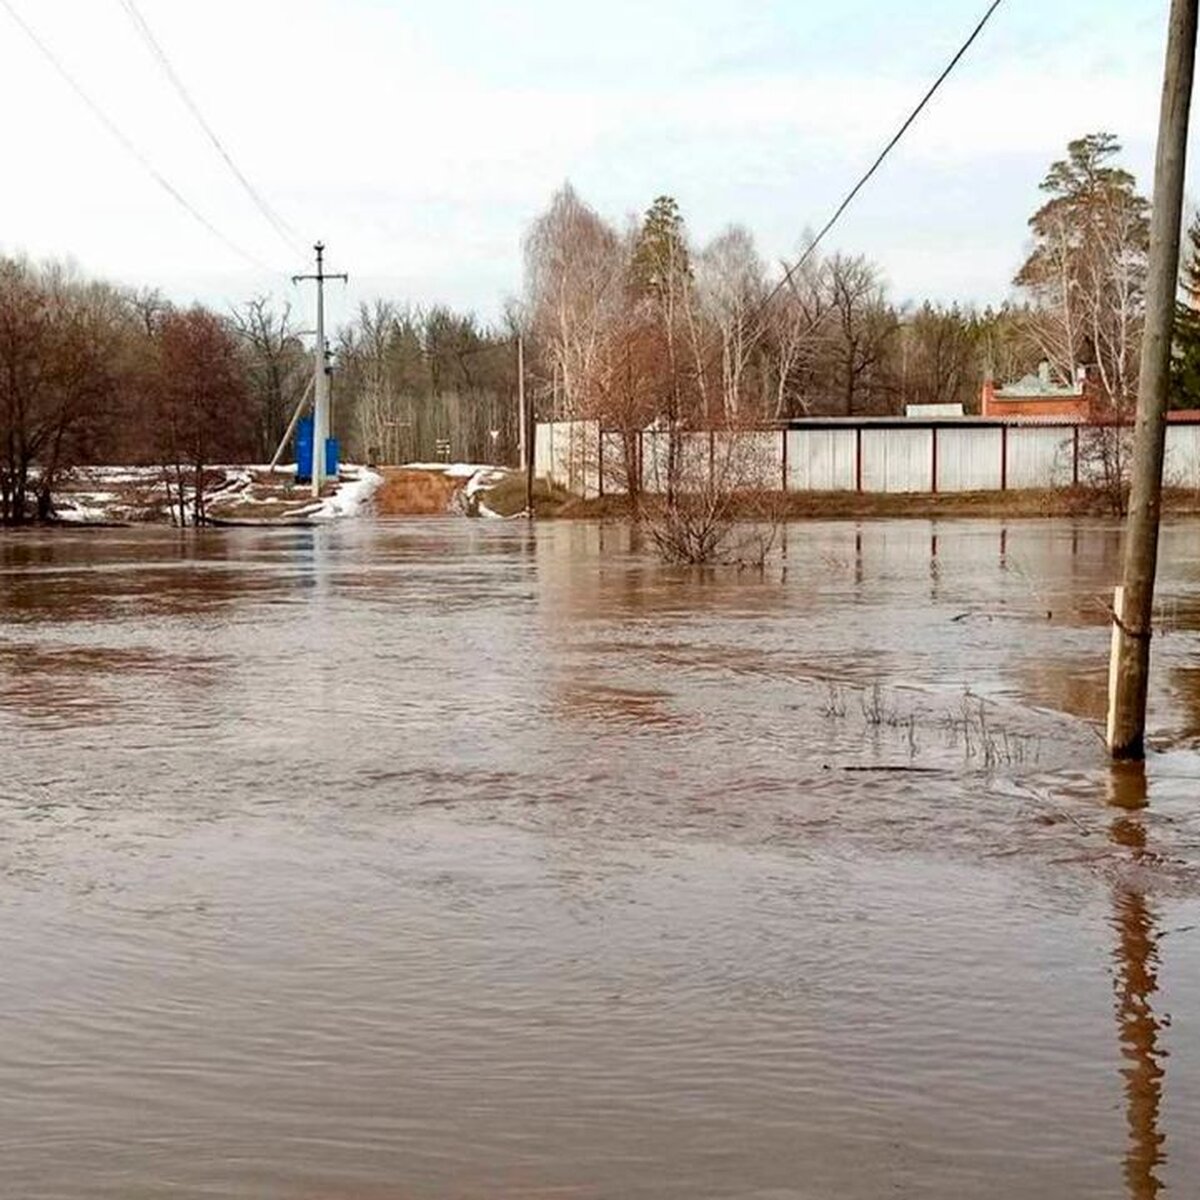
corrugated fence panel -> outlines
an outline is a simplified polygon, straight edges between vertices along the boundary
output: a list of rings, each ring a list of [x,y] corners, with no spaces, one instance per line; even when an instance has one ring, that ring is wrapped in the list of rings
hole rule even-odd
[[[716,434],[714,444],[714,462],[716,479],[728,479],[728,486],[734,489],[780,490],[782,483],[782,451],[783,433],[779,431],[765,431],[755,430],[734,433],[724,432]]]
[[[1200,426],[1168,425],[1166,433],[1166,457],[1164,471],[1164,480],[1167,486],[1173,487],[1200,488]]]
[[[788,475],[788,490],[793,491],[853,491],[856,487],[856,472],[855,461],[857,437],[855,429],[791,429],[787,431]]]
[[[668,460],[668,436],[665,432],[648,430],[642,434],[642,489],[649,493],[666,492]]]
[[[554,479],[550,448],[549,430],[552,426],[548,423],[537,423],[534,456],[534,468],[536,476]]]
[[[556,475],[556,481],[573,493],[583,495],[581,478],[580,480],[576,457],[573,453],[575,422],[555,422],[551,429],[551,453]]]
[[[862,483],[864,491],[899,493],[931,491],[932,478],[932,431],[928,428],[914,429],[892,428],[865,428],[862,432]]]
[[[593,421],[564,421],[538,424],[534,452],[535,473],[580,496],[593,497],[599,493],[599,425]]]
[[[677,468],[678,472],[677,479],[679,489],[683,492],[699,492],[707,488],[710,476],[710,435],[706,432],[684,432],[679,435],[677,448],[678,458]]]
[[[1001,487],[1001,449],[1002,431],[997,428],[958,428],[942,427],[937,430],[938,448],[938,490],[942,492],[963,492],[997,490]]]
[[[862,444],[861,482],[864,492],[929,492],[933,464],[932,427],[856,426],[727,432],[690,432],[680,435],[678,477],[682,491],[706,486],[711,462],[730,487],[778,488],[782,482],[784,437],[787,449],[787,488],[792,491],[854,491],[858,481],[857,444]],[[937,488],[945,492],[999,490],[1003,481],[1009,489],[1066,487],[1074,481],[1075,427],[1051,425],[941,426],[937,430]],[[590,497],[600,493],[601,434],[595,421],[539,423],[535,457],[536,473],[579,495]],[[1165,477],[1168,486],[1200,488],[1200,425],[1168,425]],[[670,436],[666,431],[647,430],[640,435],[643,490],[652,493],[666,491]],[[604,491],[615,495],[627,491],[625,442],[620,432],[603,434]],[[1099,434],[1082,428],[1080,478],[1088,482],[1088,438]]]
[[[1069,486],[1073,479],[1074,430],[1062,427],[1012,426],[1007,428],[1007,487],[1013,489]]]
[[[601,470],[603,490],[606,495],[622,495],[627,493],[631,458],[633,465],[632,470],[636,471],[636,435],[632,436],[629,448],[630,458],[627,458],[626,438],[622,433],[606,432],[601,436],[602,456]]]

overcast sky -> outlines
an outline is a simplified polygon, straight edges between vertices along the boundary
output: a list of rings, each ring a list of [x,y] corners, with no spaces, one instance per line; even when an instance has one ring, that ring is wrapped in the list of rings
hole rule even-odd
[[[489,319],[520,286],[521,233],[566,178],[601,212],[618,222],[663,192],[676,196],[699,243],[734,221],[748,226],[769,261],[793,254],[804,230],[821,224],[976,23],[986,0],[758,0],[741,4],[708,0],[423,0],[136,0],[173,64],[240,167],[307,245],[320,236],[328,243],[332,269],[351,272],[350,286],[334,298],[334,316],[375,295],[473,308]],[[1005,0],[989,28],[832,236],[830,245],[868,254],[883,266],[896,299],[1002,301],[1022,252],[1040,178],[1071,137],[1104,128],[1122,138],[1127,163],[1149,190],[1168,0]],[[287,274],[307,268],[256,210],[172,89],[118,0],[8,0],[157,169],[228,238],[279,274],[247,263],[180,208],[79,100],[0,6],[0,92],[5,158],[0,180],[0,252],[73,259],[87,272],[221,305],[267,289],[288,296]]]

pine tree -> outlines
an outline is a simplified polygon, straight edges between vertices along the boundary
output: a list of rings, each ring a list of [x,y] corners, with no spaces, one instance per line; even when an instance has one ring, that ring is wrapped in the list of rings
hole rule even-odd
[[[632,261],[632,275],[635,288],[640,292],[660,297],[667,291],[673,292],[681,279],[690,279],[692,274],[685,225],[676,200],[668,195],[658,196],[647,212],[637,238]]]
[[[1170,407],[1177,409],[1200,409],[1200,211],[1193,218],[1187,233],[1186,257],[1182,281],[1185,298],[1177,303],[1175,320],[1171,376]]]
[[[1053,164],[1040,188],[1049,197],[1028,221],[1033,235],[1033,250],[1014,280],[1034,300],[1034,331],[1043,352],[1064,384],[1073,383],[1078,365],[1094,366],[1108,403],[1118,408],[1130,403],[1136,392],[1143,295],[1148,262],[1150,203],[1137,192],[1134,175],[1113,163],[1121,148],[1113,134],[1097,133],[1070,142],[1067,157]]]

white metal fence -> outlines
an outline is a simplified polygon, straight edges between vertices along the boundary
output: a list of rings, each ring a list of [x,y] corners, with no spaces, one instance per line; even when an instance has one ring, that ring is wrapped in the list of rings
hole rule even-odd
[[[925,422],[899,419],[868,421],[813,421],[770,430],[690,431],[676,435],[676,477],[686,487],[723,471],[732,486],[796,491],[852,491],[882,493],[947,493],[1051,488],[1096,482],[1096,439],[1132,436],[1130,431],[1064,424],[970,420]],[[643,492],[662,492],[669,474],[670,438],[666,431],[647,430],[629,435],[602,430],[596,421],[569,421],[538,424],[534,470],[584,498],[628,492],[628,479],[640,479]],[[1200,422],[1168,425],[1166,471],[1169,485],[1200,488]]]

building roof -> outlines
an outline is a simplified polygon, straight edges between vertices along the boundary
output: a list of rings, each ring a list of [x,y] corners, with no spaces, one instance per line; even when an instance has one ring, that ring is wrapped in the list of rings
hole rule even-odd
[[[1051,382],[1045,374],[1030,373],[1015,382],[996,388],[994,393],[997,399],[1016,400],[1027,399],[1078,398],[1084,394],[1082,382],[1070,387],[1059,386]]]
[[[964,407],[962,403],[923,403],[905,405],[905,415],[910,418],[923,419],[945,417],[964,417]]]

